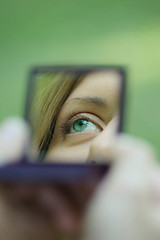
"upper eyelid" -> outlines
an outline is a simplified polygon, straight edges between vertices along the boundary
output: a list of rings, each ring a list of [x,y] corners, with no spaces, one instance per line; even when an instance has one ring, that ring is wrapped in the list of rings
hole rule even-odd
[[[66,121],[68,121],[74,117],[79,116],[79,115],[83,117],[86,117],[84,116],[88,117],[89,116],[85,116],[89,114],[94,116],[101,120],[103,122],[104,122],[103,118],[94,112],[90,112],[88,111],[86,112],[82,111],[80,112],[73,112],[67,115],[69,116],[66,117]]]
[[[68,122],[73,120],[77,120],[79,117],[83,117],[88,119],[88,116],[87,118],[86,113],[79,113],[75,115],[68,120]]]

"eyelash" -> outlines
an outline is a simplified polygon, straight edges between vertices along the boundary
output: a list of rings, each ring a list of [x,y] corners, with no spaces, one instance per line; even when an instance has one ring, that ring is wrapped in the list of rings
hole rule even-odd
[[[100,126],[92,120],[94,119],[92,119],[84,113],[71,113],[67,118],[67,120],[66,118],[63,124],[62,122],[62,125],[60,127],[63,137],[64,136],[70,133],[69,132],[69,131],[71,127],[77,120],[82,119],[82,118],[87,120],[93,123],[99,127],[100,128],[102,127]]]

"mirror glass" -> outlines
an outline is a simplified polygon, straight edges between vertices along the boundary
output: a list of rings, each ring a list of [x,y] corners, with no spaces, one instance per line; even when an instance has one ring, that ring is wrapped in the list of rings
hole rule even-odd
[[[30,83],[28,104],[27,111],[27,118],[32,128],[32,137],[31,146],[33,155],[32,158],[40,162],[48,162],[69,163],[67,162],[84,163],[102,161],[106,161],[104,154],[101,154],[101,147],[105,141],[118,131],[120,130],[122,123],[122,96],[124,81],[124,72],[122,69],[113,67],[94,67],[90,68],[64,67],[45,67],[41,68],[37,68],[32,71]]]

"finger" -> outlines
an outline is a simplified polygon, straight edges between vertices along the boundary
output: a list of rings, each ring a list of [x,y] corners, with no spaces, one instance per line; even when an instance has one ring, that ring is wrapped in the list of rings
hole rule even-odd
[[[52,225],[52,229],[57,234],[62,236],[63,235],[74,236],[78,234],[81,228],[81,222],[83,218],[85,209],[89,199],[90,186],[89,189],[79,184],[66,185],[34,185],[22,184],[6,184],[3,189],[3,197],[5,198],[5,202],[9,202],[18,214],[22,214],[24,216],[33,218],[39,220],[41,219],[48,224]]]
[[[4,190],[3,194],[0,195],[0,211],[1,209],[0,225],[1,229],[0,234],[0,239],[5,239],[9,240],[13,239],[17,240],[24,239],[40,240],[45,239],[49,240],[53,239],[57,240],[60,239],[56,233],[55,228],[51,225],[49,220],[45,214],[42,210],[38,205],[38,202],[36,198],[36,186],[33,187],[28,185],[13,184],[13,185],[9,184]]]
[[[153,172],[157,167],[156,155],[152,148],[149,144],[144,141],[138,140],[130,137],[124,134],[121,134],[121,135],[117,137],[110,147],[110,151],[113,152],[113,153],[115,160],[113,163],[112,178],[117,179],[118,182],[121,178],[122,183],[128,184],[130,188],[133,183],[133,185],[135,184],[136,189],[141,187],[141,183],[143,188],[146,181],[146,178],[149,178],[151,173],[151,169]]]
[[[128,197],[132,200],[137,197],[144,199],[143,197],[147,196],[150,188],[150,181],[152,173],[157,169],[157,163],[156,159],[155,154],[151,147],[143,141],[138,140],[130,137],[126,135],[119,135],[112,144],[110,144],[109,149],[113,157],[114,155],[114,160],[112,168],[110,172],[106,177],[99,188],[98,191],[104,195],[106,192],[108,198],[108,194],[114,197],[117,195],[117,199],[123,199],[127,196],[128,201]]]
[[[113,166],[110,172],[99,187],[90,206],[86,224],[87,228],[86,233],[87,239],[97,239],[100,233],[102,237],[101,239],[106,239],[106,234],[108,239],[116,240],[120,238],[125,239],[147,239],[148,230],[145,224],[146,222],[145,218],[147,215],[144,211],[148,212],[148,208],[151,208],[151,200],[150,183],[151,175],[157,167],[157,164],[155,154],[151,147],[143,141],[139,141],[126,135],[120,135],[107,147],[114,158]],[[94,226],[99,225],[98,231],[94,231]],[[144,228],[147,231],[143,232]]]
[[[117,130],[118,126],[118,117],[116,116],[105,128],[92,142],[90,146],[88,158],[87,162],[103,162],[107,163],[113,160],[113,152],[110,150],[112,150],[110,147],[116,137]]]
[[[77,234],[80,223],[81,218],[77,212],[74,205],[72,205],[70,201],[63,192],[58,189],[54,187],[49,187],[45,186],[39,189],[37,196],[39,199],[39,203],[42,208],[45,209],[48,214],[49,217],[51,222],[57,233],[59,232],[60,235],[68,235],[72,236],[76,234]]]
[[[19,161],[22,156],[27,152],[28,145],[30,132],[28,125],[22,119],[18,118],[14,117],[16,118],[11,118],[4,121],[1,126],[0,129],[0,164],[13,163],[11,162]]]

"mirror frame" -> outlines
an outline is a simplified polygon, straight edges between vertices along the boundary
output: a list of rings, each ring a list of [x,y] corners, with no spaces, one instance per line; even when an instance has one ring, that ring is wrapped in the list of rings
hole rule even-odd
[[[78,182],[85,179],[86,182],[92,178],[94,174],[99,180],[108,172],[110,168],[110,164],[106,164],[98,163],[99,164],[89,163],[56,163],[49,164],[47,163],[39,164],[39,162],[35,163],[29,162],[28,156],[22,156],[19,162],[12,164],[7,164],[0,167],[0,183],[20,183],[18,182],[27,183],[38,183],[36,184],[43,183],[72,183],[76,180]],[[126,72],[124,67],[116,66],[95,66],[41,66],[32,68],[29,75],[29,79],[27,91],[27,95],[25,109],[25,119],[28,120],[30,105],[32,101],[32,97],[34,86],[34,80],[35,74],[40,73],[44,73],[47,71],[57,71],[64,70],[72,71],[95,70],[101,70],[114,69],[119,71],[122,77],[121,81],[120,104],[119,102],[120,110],[120,116],[119,123],[118,132],[122,131],[124,124],[124,108],[125,104],[126,82]]]
[[[29,120],[30,108],[33,98],[35,86],[35,75],[38,74],[49,72],[59,72],[63,71],[68,72],[77,72],[75,71],[83,72],[87,71],[104,70],[114,70],[119,72],[121,77],[121,86],[120,90],[119,107],[120,109],[119,114],[120,112],[118,127],[117,132],[119,133],[123,131],[124,125],[124,111],[125,103],[126,83],[126,72],[125,68],[121,66],[111,65],[93,65],[87,66],[67,65],[56,65],[54,66],[41,66],[33,67],[30,72],[28,82],[27,95],[26,99],[25,114],[25,119],[29,124],[31,128],[31,132],[32,131],[32,127]],[[41,157],[42,159],[38,161],[38,162],[42,162],[42,160],[44,158],[45,154]]]

